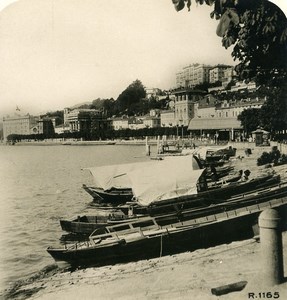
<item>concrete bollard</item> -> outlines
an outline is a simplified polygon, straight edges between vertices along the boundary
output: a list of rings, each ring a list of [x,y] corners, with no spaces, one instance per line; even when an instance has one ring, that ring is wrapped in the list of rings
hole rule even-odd
[[[283,263],[282,235],[281,221],[279,213],[273,209],[266,209],[260,214],[259,219],[260,236],[262,261],[262,283],[266,286],[273,286],[282,283],[284,278]]]
[[[149,156],[150,156],[150,145],[148,143],[148,137],[146,137],[145,141],[146,155]]]

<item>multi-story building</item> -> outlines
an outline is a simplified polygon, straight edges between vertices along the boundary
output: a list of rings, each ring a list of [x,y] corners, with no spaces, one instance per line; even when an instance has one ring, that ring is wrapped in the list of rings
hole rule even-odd
[[[234,67],[229,67],[224,70],[224,74],[222,80],[221,79],[222,83],[222,86],[225,87],[231,82],[231,81],[236,79],[236,73],[234,69]]]
[[[161,113],[161,127],[173,127],[177,125],[175,119],[175,111],[173,110],[162,110]]]
[[[160,96],[161,90],[158,88],[146,88],[146,98],[149,99],[153,97],[156,98],[158,98],[159,94]]]
[[[202,64],[195,64],[192,71],[192,76],[193,76],[190,87],[209,81],[209,71],[211,67],[211,66],[206,65]]]
[[[194,117],[201,118],[213,118],[216,114],[215,110],[217,102],[217,100],[213,95],[209,94],[207,95],[206,95],[196,103],[195,102],[194,111]]]
[[[97,123],[98,123],[102,120],[102,112],[98,110],[92,109],[82,109],[78,108],[76,109],[65,108],[64,111],[64,124],[69,124],[70,128],[70,131],[75,132],[83,131],[87,131],[91,129],[92,123],[92,122]],[[99,122],[95,122],[97,119]]]
[[[139,118],[131,117],[130,119],[129,117],[128,124],[128,128],[132,130],[137,130],[145,127],[143,120]]]
[[[11,134],[25,135],[29,135],[35,133],[42,133],[38,127],[38,125],[39,117],[35,117],[30,115],[30,114],[21,115],[17,113],[16,115],[16,112],[13,116],[9,116],[3,117],[3,138],[6,142],[8,136]]]
[[[128,129],[129,127],[129,118],[127,116],[123,116],[123,117],[112,118],[112,126],[114,130]]]
[[[212,67],[208,65],[202,64],[191,64],[187,66],[186,66],[180,71],[176,73],[176,87],[178,88],[182,87],[189,88],[193,87],[197,85],[205,82],[209,82],[209,71]]]
[[[245,90],[252,92],[252,91],[256,91],[256,83],[252,81],[248,83],[240,82],[236,82],[236,84],[235,85],[231,87],[230,91],[232,92],[236,92],[240,91]]]
[[[246,109],[253,108],[260,108],[263,104],[267,98],[261,99],[257,98],[253,99],[246,99],[239,101],[229,101],[225,100],[221,102],[217,101],[213,96],[207,95],[203,100],[198,103],[195,111],[195,115],[193,119],[189,122],[188,130],[197,135],[209,136],[213,139],[216,135],[216,138],[228,140],[235,140],[240,138],[244,133],[244,129],[238,119],[239,114]],[[209,103],[204,101],[207,96],[209,98]]]
[[[258,97],[254,99],[247,98],[249,99],[245,99],[238,101],[229,101],[225,100],[219,104],[216,108],[216,117],[219,118],[237,118],[244,110],[252,108],[257,108],[257,109],[261,108],[264,103],[266,100],[266,98],[260,99]]]
[[[47,138],[53,136],[54,132],[54,127],[51,118],[45,117],[33,116],[29,114],[21,115],[17,113],[12,116],[7,116],[3,118],[3,138],[6,142],[8,136],[12,134],[23,135],[39,134],[43,135]]]
[[[209,70],[209,81],[210,83],[214,83],[218,81],[223,81],[225,77],[225,74],[227,77],[228,73],[225,73],[225,71],[232,68],[231,66],[223,65],[218,65],[216,66],[215,66]]]
[[[194,64],[186,66],[182,69],[182,70],[176,73],[176,87],[178,88],[182,87],[189,88],[193,87],[197,85],[205,82],[209,82],[209,71],[212,67],[207,65],[201,64]]]
[[[194,109],[195,103],[196,103],[201,99],[203,98],[205,92],[197,90],[194,90],[190,88],[187,88],[183,89],[179,89],[175,91],[174,92],[176,98],[174,106],[175,112],[175,121],[176,125],[182,126],[188,126],[189,122],[194,116]]]
[[[143,119],[143,123],[146,128],[151,128],[160,127],[161,122],[160,121],[160,117],[156,116],[148,116]]]
[[[182,71],[178,71],[176,74],[176,87],[179,88],[184,87],[185,85],[184,72]]]

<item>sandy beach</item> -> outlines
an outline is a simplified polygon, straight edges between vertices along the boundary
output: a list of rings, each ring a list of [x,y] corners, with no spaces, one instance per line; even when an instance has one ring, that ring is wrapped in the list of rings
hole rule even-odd
[[[260,277],[262,264],[259,237],[247,240],[234,242],[207,249],[200,249],[193,252],[189,252],[147,260],[97,268],[91,268],[73,271],[60,270],[55,267],[51,267],[49,272],[46,271],[19,283],[7,292],[6,299],[33,299],[50,300],[67,299],[71,300],[78,299],[196,299],[204,300],[215,299],[261,299],[265,298],[274,299],[279,295],[279,299],[287,299],[287,282],[272,288],[262,286]],[[252,149],[253,154],[248,157],[238,158],[238,156],[245,156],[243,150],[238,152],[237,157],[232,163],[239,169],[248,167],[253,177],[262,172],[275,172],[280,174],[283,180],[286,179],[286,165],[274,168],[256,167],[256,160],[258,156],[264,149]],[[226,295],[216,296],[211,293],[211,289],[221,286],[244,281],[248,282],[246,286],[241,292],[232,292]],[[285,280],[287,276],[287,233],[283,232],[283,245]],[[267,297],[268,292],[272,293]]]
[[[148,260],[125,264],[80,270],[72,272],[67,271],[59,272],[52,271],[42,277],[28,281],[8,299],[39,299],[43,300],[68,299],[181,299],[248,299],[248,293],[278,292],[281,300],[287,298],[287,283],[283,284],[272,289],[260,287],[260,273],[261,267],[260,244],[256,238],[248,240],[226,244],[211,248]],[[213,296],[210,289],[241,281],[247,281],[248,283],[244,290],[220,296]],[[285,231],[283,238],[285,260],[283,269],[287,270],[287,235]]]

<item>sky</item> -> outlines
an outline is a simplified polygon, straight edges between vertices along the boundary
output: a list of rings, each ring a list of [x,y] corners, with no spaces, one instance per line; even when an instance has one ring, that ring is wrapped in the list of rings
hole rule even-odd
[[[226,50],[221,44],[221,39],[215,35],[217,21],[210,18],[211,7],[205,6],[197,6],[193,1],[190,13],[185,9],[177,13],[170,0],[17,0],[0,0],[0,118],[8,114],[13,114],[18,106],[22,113],[38,114],[58,110],[99,98],[115,98],[137,78],[148,88],[157,87],[163,89],[169,89],[175,86],[175,75],[182,67],[191,63],[202,63],[214,65],[220,63],[235,65],[230,54],[231,50]],[[278,5],[287,15],[287,0],[273,0]]]

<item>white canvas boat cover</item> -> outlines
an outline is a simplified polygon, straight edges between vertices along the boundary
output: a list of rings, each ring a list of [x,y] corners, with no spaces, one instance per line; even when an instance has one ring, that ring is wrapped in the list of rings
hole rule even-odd
[[[197,183],[204,170],[205,169],[193,168],[195,159],[190,155],[186,156],[174,157],[167,157],[158,164],[154,165],[143,166],[142,168],[128,172],[128,175],[132,184],[132,189],[137,201],[140,205],[146,206],[152,203],[182,196],[197,194]]]
[[[102,166],[100,167],[94,167],[86,168],[92,173],[94,183],[96,187],[101,188],[105,190],[108,190],[112,188],[122,189],[127,188],[132,188],[132,183],[129,176],[127,174],[137,170],[141,170],[145,168],[152,168],[160,164],[162,164],[170,159],[170,157],[165,157],[164,160],[154,160],[146,162],[142,162],[123,164]],[[197,161],[193,157],[189,157],[189,166],[190,170],[199,169]]]
[[[136,163],[124,164],[111,165],[107,165],[99,167],[94,167],[86,168],[91,172],[95,186],[102,189],[107,190],[114,188],[120,189],[131,188],[131,184],[130,179],[127,175],[127,171],[128,172],[135,170],[141,167],[146,164],[154,164],[154,162],[140,162]]]

